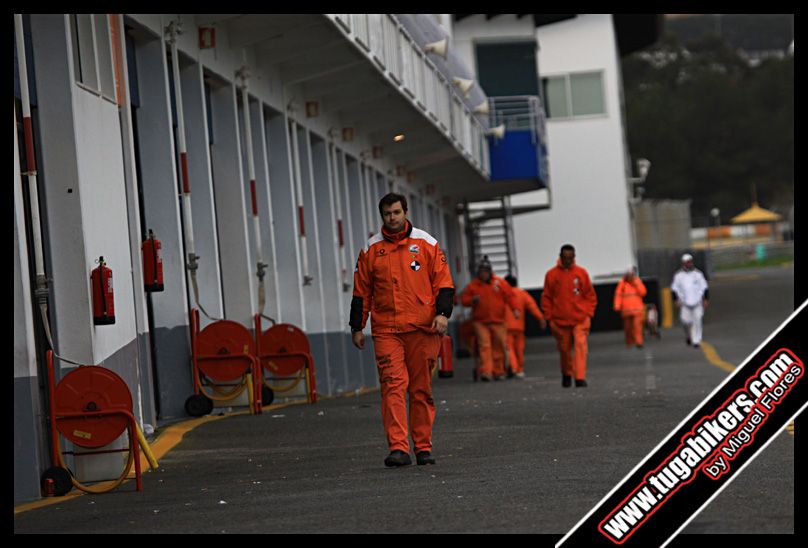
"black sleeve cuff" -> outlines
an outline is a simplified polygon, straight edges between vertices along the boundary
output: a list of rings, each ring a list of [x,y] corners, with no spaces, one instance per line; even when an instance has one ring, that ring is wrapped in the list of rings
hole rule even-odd
[[[443,288],[439,290],[436,300],[436,314],[445,316],[446,318],[450,318],[453,310],[454,288]]]
[[[354,296],[352,299],[351,304],[349,324],[351,327],[352,332],[357,331],[361,331],[363,328],[362,324],[363,312],[363,297]]]

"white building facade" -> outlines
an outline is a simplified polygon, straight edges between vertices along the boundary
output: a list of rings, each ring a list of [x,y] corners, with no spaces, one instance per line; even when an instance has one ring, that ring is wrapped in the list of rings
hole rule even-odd
[[[536,47],[536,68],[546,115],[546,136],[551,153],[549,164],[551,191],[543,190],[512,195],[511,206],[515,209],[539,204],[548,205],[549,209],[513,215],[513,228],[520,285],[527,288],[543,287],[545,272],[555,265],[561,245],[569,243],[576,247],[578,262],[588,270],[594,281],[614,279],[636,262],[629,199],[630,165],[626,140],[616,17],[610,14],[580,14],[550,22],[512,14],[499,14],[493,17],[475,13],[455,22],[452,31],[459,52],[468,65],[480,69],[475,53],[479,44],[535,43]]]

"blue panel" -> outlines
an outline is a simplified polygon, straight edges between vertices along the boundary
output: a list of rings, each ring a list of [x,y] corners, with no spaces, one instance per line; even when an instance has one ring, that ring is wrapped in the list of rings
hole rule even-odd
[[[504,138],[499,139],[489,136],[488,141],[490,155],[491,181],[518,179],[537,179],[547,181],[540,167],[541,163],[539,159],[543,146],[539,143],[533,144],[531,137],[531,130],[509,130],[505,132]]]

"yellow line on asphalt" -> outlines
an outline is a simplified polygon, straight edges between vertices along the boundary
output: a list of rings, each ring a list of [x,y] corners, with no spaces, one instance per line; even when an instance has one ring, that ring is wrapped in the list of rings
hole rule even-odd
[[[229,417],[248,414],[249,410],[220,415],[210,415],[174,424],[163,429],[156,439],[149,444],[155,459],[159,460],[180,443],[186,434],[203,424]],[[15,506],[14,510],[15,514],[56,504],[84,495],[84,491],[74,490],[64,496],[48,497],[35,501]],[[307,402],[291,402],[271,405],[263,409],[270,411],[301,404]],[[141,468],[144,472],[149,470],[149,465],[145,456],[141,451]],[[125,483],[136,477],[133,470],[124,482]]]
[[[701,342],[701,347],[705,356],[709,362],[727,372],[731,372],[735,370],[735,366],[721,359],[714,347],[710,344],[704,341]],[[789,435],[794,436],[794,421],[790,421],[785,429]]]
[[[705,356],[709,362],[725,371],[730,373],[735,370],[735,366],[732,364],[721,359],[714,347],[705,341],[701,341],[701,347]]]

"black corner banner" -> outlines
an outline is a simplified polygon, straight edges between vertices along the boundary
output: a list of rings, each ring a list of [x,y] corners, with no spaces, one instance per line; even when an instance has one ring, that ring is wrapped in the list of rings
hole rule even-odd
[[[806,322],[807,300],[625,478],[555,546],[560,547],[637,547],[664,546],[755,458],[776,435],[808,405],[808,376],[805,372],[808,349]]]

